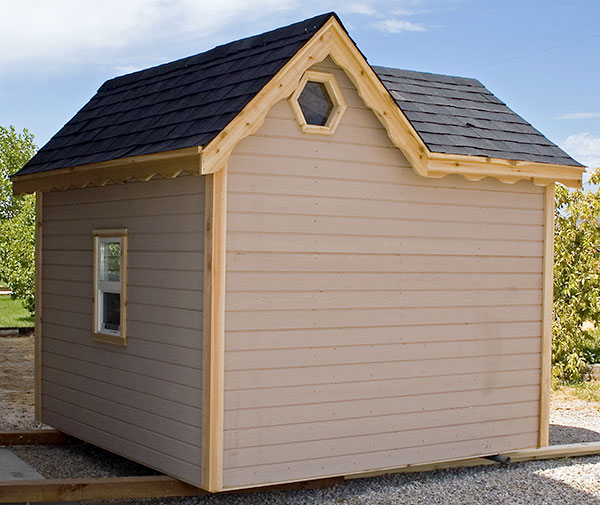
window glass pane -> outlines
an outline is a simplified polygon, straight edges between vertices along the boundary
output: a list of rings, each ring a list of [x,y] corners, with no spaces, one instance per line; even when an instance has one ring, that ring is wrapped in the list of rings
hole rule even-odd
[[[116,293],[109,293],[103,292],[103,301],[102,305],[103,309],[102,320],[102,328],[108,330],[119,331],[120,325],[120,294]]]
[[[333,103],[329,95],[325,84],[320,82],[308,81],[305,86],[298,99],[298,102],[300,106],[307,124],[312,125],[324,126],[326,124],[330,114],[333,109]]]
[[[101,258],[100,271],[100,280],[105,281],[120,281],[120,269],[121,247],[120,242],[107,242],[100,242],[100,254]]]

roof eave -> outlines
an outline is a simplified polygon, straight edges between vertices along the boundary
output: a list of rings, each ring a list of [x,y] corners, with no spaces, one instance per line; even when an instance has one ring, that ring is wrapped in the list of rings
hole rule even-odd
[[[428,152],[426,167],[426,177],[442,177],[454,174],[460,175],[469,180],[480,180],[486,177],[494,177],[505,183],[514,183],[520,180],[529,180],[538,185],[543,186],[557,182],[569,187],[578,188],[582,187],[582,177],[585,170],[584,166],[567,165],[502,159],[489,157]]]
[[[12,176],[13,193],[17,195],[40,191],[63,190],[71,188],[82,188],[88,186],[103,186],[111,182],[118,183],[123,183],[129,180],[146,181],[156,176],[160,176],[164,178],[174,178],[184,173],[195,175],[201,175],[201,155],[202,149],[199,145],[192,147],[157,153],[123,158],[77,166],[68,167],[30,174]]]

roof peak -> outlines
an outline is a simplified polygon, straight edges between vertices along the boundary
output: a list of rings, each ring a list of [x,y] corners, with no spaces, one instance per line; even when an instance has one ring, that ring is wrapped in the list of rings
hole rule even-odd
[[[216,58],[229,56],[233,53],[253,47],[265,45],[282,33],[316,32],[320,28],[333,16],[342,25],[340,18],[332,11],[288,25],[219,45],[205,51],[169,62],[150,67],[112,78],[103,83],[97,92],[103,92],[112,90],[139,80],[143,80],[147,77],[153,77],[158,74],[166,74],[177,71],[188,66],[212,61]]]

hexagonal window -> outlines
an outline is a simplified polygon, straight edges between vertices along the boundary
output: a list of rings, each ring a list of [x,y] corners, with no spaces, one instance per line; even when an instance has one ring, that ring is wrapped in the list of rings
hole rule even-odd
[[[332,74],[312,71],[307,71],[303,76],[298,87],[289,100],[299,124],[304,132],[312,133],[333,134],[346,107],[341,91]]]
[[[326,87],[324,83],[309,80],[300,94],[298,100],[301,109],[307,124],[312,125],[325,126],[332,110],[334,105],[329,95]]]

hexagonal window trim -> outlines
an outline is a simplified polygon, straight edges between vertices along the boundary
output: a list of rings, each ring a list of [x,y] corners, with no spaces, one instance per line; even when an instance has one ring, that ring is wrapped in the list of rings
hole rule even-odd
[[[290,98],[290,104],[298,122],[304,132],[330,135],[334,133],[341,120],[343,114],[346,108],[346,104],[340,89],[333,74],[308,70],[302,77],[296,90]]]

